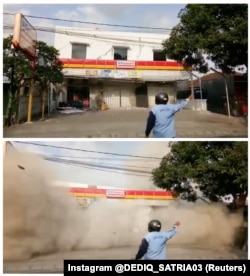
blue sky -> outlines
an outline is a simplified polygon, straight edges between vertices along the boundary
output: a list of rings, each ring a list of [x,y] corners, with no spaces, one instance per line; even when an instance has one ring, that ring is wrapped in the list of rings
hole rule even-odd
[[[55,181],[56,180],[94,185],[109,186],[125,188],[131,188],[146,189],[152,184],[149,173],[141,173],[126,171],[109,171],[101,169],[81,167],[56,163],[46,161],[48,167],[53,169]],[[39,154],[45,154],[49,156],[58,156],[69,157],[74,160],[80,161],[93,162],[106,165],[117,165],[127,169],[136,169],[148,172],[159,165],[160,159],[154,159],[132,158],[97,153],[93,153],[54,148],[13,142],[13,145],[20,150],[27,150]],[[107,152],[111,153],[153,157],[162,157],[169,152],[167,142],[156,142],[112,141],[98,142],[94,141],[70,142],[65,142],[61,141],[55,142],[40,142],[34,141],[24,143],[32,143],[79,149],[91,151]]]
[[[185,4],[107,4],[102,4],[3,4],[3,13],[21,13],[26,15],[29,22],[34,26],[39,26],[51,28],[55,27],[56,25],[67,26],[71,26],[93,28],[97,28],[105,30],[110,29],[118,31],[136,31],[145,32],[150,31],[144,29],[124,28],[87,24],[75,23],[51,20],[45,18],[53,18],[71,20],[107,24],[134,26],[161,28],[165,28],[172,29],[179,21],[178,14],[181,9],[185,7]],[[38,32],[38,40],[43,40],[50,44],[53,44],[53,34],[45,32]],[[13,24],[13,15],[4,15],[3,21],[5,25]],[[12,31],[10,30],[4,30],[4,36]],[[162,33],[163,31],[159,30],[154,30],[154,32]],[[32,18],[27,16],[29,16],[41,17],[39,18]],[[167,35],[170,31],[164,31]]]

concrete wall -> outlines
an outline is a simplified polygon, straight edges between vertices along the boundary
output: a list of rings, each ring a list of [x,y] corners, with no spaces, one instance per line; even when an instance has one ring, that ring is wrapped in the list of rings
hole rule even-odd
[[[22,96],[24,97],[20,97],[19,112],[19,122],[28,120],[27,119],[28,109],[28,103],[29,97]],[[41,97],[33,97],[32,112],[32,116],[39,116],[41,113]],[[45,103],[45,111],[46,111],[48,107],[48,103],[47,98],[46,96]]]
[[[195,100],[189,101],[191,102],[187,105],[186,109],[189,109],[197,111],[207,111],[207,100],[201,100],[197,99]]]

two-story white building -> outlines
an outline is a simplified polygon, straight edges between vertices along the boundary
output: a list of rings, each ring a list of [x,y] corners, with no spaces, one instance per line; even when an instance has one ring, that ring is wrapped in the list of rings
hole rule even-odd
[[[106,102],[109,108],[130,107],[151,107],[154,103],[154,96],[159,92],[167,92],[170,98],[170,102],[174,102],[176,94],[176,82],[180,80],[185,80],[189,79],[189,73],[185,71],[182,65],[172,60],[167,60],[163,52],[162,42],[168,37],[166,34],[104,31],[97,29],[85,29],[60,27],[56,27],[54,47],[60,51],[59,57],[63,63],[65,79],[64,93],[60,94],[60,101],[70,104],[75,101],[82,101],[85,105],[95,108],[102,101]]]

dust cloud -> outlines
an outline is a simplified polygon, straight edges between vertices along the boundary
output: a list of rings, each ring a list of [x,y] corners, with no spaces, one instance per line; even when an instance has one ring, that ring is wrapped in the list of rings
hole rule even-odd
[[[154,157],[152,158],[128,158],[128,160],[124,162],[124,166],[130,168],[131,164],[135,168],[136,168],[143,173],[137,173],[131,174],[126,176],[127,179],[126,188],[131,189],[147,189],[151,190],[157,188],[152,184],[151,174],[152,170],[160,165],[161,158],[170,152],[169,142],[157,142],[151,141],[149,142],[133,142],[133,144],[136,144],[136,149],[133,154],[138,156],[147,157]]]
[[[27,260],[35,256],[57,252],[90,249],[101,249],[126,246],[138,246],[143,236],[147,231],[147,223],[152,218],[161,219],[164,229],[169,229],[177,219],[182,223],[178,234],[169,243],[182,246],[203,246],[208,247],[213,246],[218,247],[230,245],[234,231],[234,227],[240,223],[240,218],[236,216],[229,216],[223,208],[216,206],[201,206],[171,201],[168,206],[161,208],[152,208],[147,201],[99,200],[93,200],[88,208],[79,207],[75,199],[69,196],[66,190],[51,186],[50,180],[56,177],[50,169],[49,163],[30,153],[17,153],[13,151],[7,154],[4,161],[3,196],[3,238],[4,246],[3,255],[4,261],[10,261]]]
[[[168,205],[161,208],[145,208],[139,212],[143,214],[147,213],[147,220],[143,220],[142,228],[145,232],[145,221],[146,221],[152,218],[157,218],[161,220],[165,229],[170,228],[175,221],[179,220],[181,224],[180,230],[177,236],[168,243],[185,246],[212,248],[217,248],[229,245],[233,243],[233,238],[235,234],[235,228],[241,224],[242,220],[242,215],[229,213],[226,207],[219,204],[209,205],[203,202],[191,203],[180,201],[176,202],[168,201]],[[138,142],[137,150],[136,150],[133,155],[157,157],[162,158],[169,153],[171,149],[168,142],[162,141],[147,141],[145,142]],[[151,177],[146,174],[142,174],[139,176],[127,176],[127,184],[126,188],[139,189],[156,189],[152,182]],[[135,167],[148,168],[143,170],[151,171],[155,168],[159,166],[161,160],[153,159],[150,160],[142,159],[132,163]],[[132,162],[128,161],[124,163],[128,165]],[[145,201],[140,205],[145,205],[146,201]]]

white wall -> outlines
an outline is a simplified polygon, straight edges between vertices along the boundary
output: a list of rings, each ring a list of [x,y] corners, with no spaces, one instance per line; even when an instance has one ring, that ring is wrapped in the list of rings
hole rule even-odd
[[[80,43],[87,44],[87,54],[86,59],[114,60],[114,56],[113,47],[128,47],[128,60],[149,61],[153,61],[153,50],[162,50],[162,42],[169,37],[164,34],[129,32],[119,32],[95,30],[91,29],[67,28],[58,26],[56,29],[54,47],[60,51],[60,58],[66,58],[70,59],[72,56],[72,43]],[[174,82],[180,79],[188,79],[189,75],[185,71],[167,70],[111,70],[112,78],[118,80],[115,82],[104,81],[103,94],[104,92],[104,100],[110,108],[129,107],[136,106],[135,88],[135,84],[122,81],[122,79],[130,79],[129,73],[132,72],[136,74],[136,78],[149,82],[153,81],[170,82]],[[154,98],[156,93],[161,92],[167,92],[172,103],[175,99],[174,84],[170,83],[161,88],[156,85],[148,88],[149,104],[150,107],[154,105]],[[87,71],[95,71],[97,80],[100,77],[103,70],[99,69],[65,68],[63,70],[65,77],[81,76],[79,77],[89,78]],[[95,108],[95,95],[97,88],[90,85],[91,108]],[[66,96],[61,94],[60,100]],[[118,76],[118,73],[123,73],[123,76]],[[120,77],[120,83],[118,83]]]
[[[60,58],[71,58],[71,43],[81,43],[88,44],[87,51],[87,59],[114,59],[113,47],[128,47],[128,60],[153,60],[153,49],[162,50],[162,43],[167,37],[167,35],[151,33],[119,32],[107,31],[84,29],[70,28],[60,27],[56,27],[57,31],[62,32],[67,31],[67,33],[72,35],[66,35],[62,33],[55,33],[55,38],[54,47],[59,50],[60,54]]]

